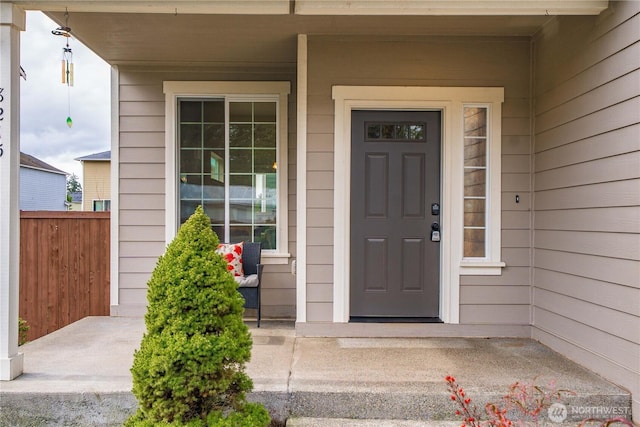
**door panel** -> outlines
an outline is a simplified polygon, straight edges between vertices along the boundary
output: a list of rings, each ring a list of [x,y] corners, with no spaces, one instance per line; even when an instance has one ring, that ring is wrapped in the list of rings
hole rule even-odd
[[[402,171],[403,176],[402,185],[402,219],[413,218],[424,218],[425,214],[425,155],[422,153],[404,154],[402,161]]]
[[[387,240],[380,238],[367,238],[365,244],[365,252],[364,256],[365,264],[371,267],[365,271],[365,292],[386,292],[388,289],[388,278],[387,269],[388,261],[387,257],[388,253]]]
[[[424,265],[425,261],[424,246],[425,242],[424,239],[412,238],[405,238],[403,241],[401,262],[402,260],[402,291],[424,291]]]
[[[368,218],[387,218],[388,198],[389,193],[388,170],[388,155],[383,153],[367,153],[365,167],[365,183],[366,187],[364,193],[366,210],[364,215]]]
[[[430,204],[440,202],[440,151],[441,137],[440,112],[424,111],[352,111],[351,216],[351,275],[350,292],[352,321],[372,319],[377,321],[411,319],[438,319],[439,312],[439,243],[431,241],[431,222],[439,222],[439,215],[431,215]]]

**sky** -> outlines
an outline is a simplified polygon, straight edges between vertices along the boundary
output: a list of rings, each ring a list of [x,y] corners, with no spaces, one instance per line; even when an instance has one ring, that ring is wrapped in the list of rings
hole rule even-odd
[[[73,54],[75,80],[73,88],[61,83],[61,69],[62,51],[67,39],[50,33],[59,26],[40,12],[27,12],[26,31],[21,33],[21,64],[27,75],[27,80],[21,79],[21,92],[20,143],[21,151],[36,157],[63,171],[82,177],[82,165],[75,158],[110,149],[110,66],[73,37],[68,41]],[[74,123],[70,129],[65,120],[70,115]],[[73,14],[68,23],[73,35]]]

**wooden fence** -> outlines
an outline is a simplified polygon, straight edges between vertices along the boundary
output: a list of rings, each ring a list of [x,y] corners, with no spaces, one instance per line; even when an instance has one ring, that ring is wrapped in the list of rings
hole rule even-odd
[[[20,317],[26,320],[30,327],[27,339],[32,340],[54,331],[87,316],[100,315],[109,315],[110,251],[110,212],[82,212],[22,211],[20,223],[20,300],[19,310]]]

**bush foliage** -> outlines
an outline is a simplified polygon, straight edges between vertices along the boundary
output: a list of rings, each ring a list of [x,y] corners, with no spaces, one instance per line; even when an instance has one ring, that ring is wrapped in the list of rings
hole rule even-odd
[[[176,237],[168,246],[164,255],[160,257],[148,283],[148,305],[145,321],[147,330],[143,337],[140,348],[135,354],[131,370],[133,377],[133,392],[138,401],[139,409],[127,422],[125,426],[268,426],[270,416],[261,405],[246,402],[244,394],[252,389],[252,380],[244,373],[244,365],[250,358],[252,342],[250,334],[242,319],[244,302],[234,279],[227,270],[226,262],[215,251],[219,242],[202,208],[198,207],[196,211],[180,229]]]

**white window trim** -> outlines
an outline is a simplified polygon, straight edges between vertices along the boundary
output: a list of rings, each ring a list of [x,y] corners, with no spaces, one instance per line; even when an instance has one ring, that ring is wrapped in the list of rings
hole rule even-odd
[[[459,323],[460,274],[501,274],[501,269],[506,265],[500,260],[501,186],[501,137],[501,105],[504,100],[504,88],[463,87],[400,87],[378,86],[334,86],[332,96],[335,103],[334,129],[335,133],[334,180],[334,292],[333,321],[339,323],[349,322],[350,294],[350,208],[351,144],[351,111],[355,109],[391,109],[442,110],[441,203],[443,207],[441,217],[441,228],[446,236],[441,240],[440,273],[440,317],[446,323]],[[467,261],[463,262],[463,105],[473,103],[491,104],[490,164],[489,177],[491,189],[491,205],[489,209],[491,237],[491,259]]]
[[[274,251],[264,250],[262,254],[262,263],[267,264],[288,264],[291,255],[288,251],[288,156],[288,96],[290,92],[290,82],[242,82],[220,81],[165,81],[163,85],[165,96],[165,189],[166,193],[165,204],[165,238],[167,245],[175,237],[178,226],[177,191],[177,179],[170,179],[177,176],[177,130],[176,126],[177,114],[176,110],[178,98],[187,97],[223,97],[227,99],[239,98],[273,96],[278,98],[278,117],[279,123],[278,132],[279,142],[277,147],[278,179],[278,196],[277,227],[278,249]]]
[[[460,266],[460,275],[500,275],[505,263],[500,261],[501,245],[501,131],[501,102],[487,103],[477,103],[464,102],[463,108],[471,107],[486,108],[488,120],[487,127],[487,134],[486,199],[485,253],[485,257],[463,257]],[[464,127],[464,116],[460,125]],[[464,157],[461,163],[464,164]]]

